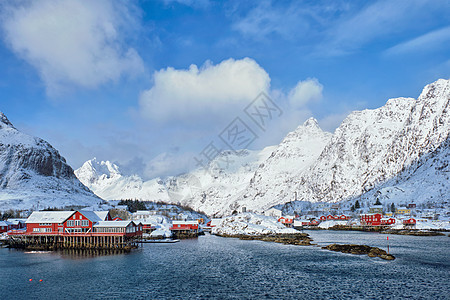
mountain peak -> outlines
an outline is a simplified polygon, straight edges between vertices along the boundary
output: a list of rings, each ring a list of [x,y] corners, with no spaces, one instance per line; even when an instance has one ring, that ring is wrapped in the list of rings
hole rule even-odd
[[[425,86],[421,94],[418,99],[418,100],[435,98],[441,96],[447,96],[450,90],[450,79],[438,79],[438,80]]]
[[[4,124],[5,125],[8,127],[10,127],[14,128],[14,127],[11,122],[10,122],[6,116],[6,115],[1,112],[0,113],[0,128],[2,128]]]
[[[319,128],[320,128],[318,122],[315,118],[311,117],[305,121],[302,126],[306,127]]]

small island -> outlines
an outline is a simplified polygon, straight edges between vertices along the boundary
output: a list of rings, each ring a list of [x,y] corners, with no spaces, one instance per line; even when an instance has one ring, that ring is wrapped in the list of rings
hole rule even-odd
[[[367,254],[370,257],[378,257],[387,260],[393,260],[396,258],[392,255],[387,253],[386,251],[379,248],[365,245],[345,244],[332,244],[327,246],[322,247],[322,249],[339,252],[352,254],[359,255],[363,255]]]

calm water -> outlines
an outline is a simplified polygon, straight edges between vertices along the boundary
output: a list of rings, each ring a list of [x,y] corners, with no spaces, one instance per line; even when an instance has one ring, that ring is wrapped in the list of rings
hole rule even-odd
[[[398,258],[394,261],[384,261],[380,259],[325,251],[315,247],[290,246],[258,241],[242,241],[235,239],[228,239],[207,235],[194,240],[185,240],[175,244],[147,244],[142,248],[129,254],[94,256],[76,255],[64,253],[28,253],[16,250],[0,249],[0,299],[9,299],[179,299],[194,298],[209,299],[214,298],[305,299],[450,299],[450,237],[440,237],[390,236],[391,252]],[[311,231],[311,235],[320,246],[335,242],[358,243],[386,248],[386,236],[374,233],[351,233],[345,232]]]

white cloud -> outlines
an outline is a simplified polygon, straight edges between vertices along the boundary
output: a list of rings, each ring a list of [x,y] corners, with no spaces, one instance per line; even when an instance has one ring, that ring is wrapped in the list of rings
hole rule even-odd
[[[309,102],[321,100],[323,96],[322,93],[323,89],[323,85],[319,83],[318,79],[312,78],[313,79],[308,79],[304,81],[299,81],[295,87],[291,90],[288,96],[289,102],[292,107],[296,108],[300,108],[304,106]]]
[[[447,48],[450,43],[450,26],[436,30],[432,31],[420,36],[415,38],[399,44],[386,50],[385,54],[390,55],[399,55],[412,52],[423,52],[432,51],[438,49],[443,46]]]
[[[143,63],[135,49],[127,47],[124,42],[125,30],[135,25],[135,10],[120,3],[105,0],[89,1],[67,0],[68,1],[42,0],[40,1],[25,1],[3,6],[1,17],[5,40],[14,53],[35,67],[38,71],[50,94],[59,92],[66,87],[75,86],[86,88],[93,88],[110,81],[116,81],[123,75],[143,72]]]
[[[389,38],[393,40],[402,36],[406,33],[416,30],[422,30],[429,25],[430,19],[437,18],[441,18],[448,15],[449,6],[443,1],[401,0],[397,1],[383,0],[378,1],[372,1],[367,5],[362,5],[363,8],[351,14],[345,14],[338,19],[326,30],[324,42],[320,44],[316,55],[343,55],[355,52],[367,45],[371,43]]]
[[[193,64],[186,70],[178,70],[170,67],[154,73],[154,84],[152,88],[142,93],[140,99],[140,104],[143,115],[151,119],[159,121],[190,121],[201,116],[219,117],[234,109],[242,109],[261,92],[268,92],[270,84],[270,79],[266,71],[250,58],[246,58],[239,60],[231,59],[225,60],[215,66],[208,61],[200,68]]]

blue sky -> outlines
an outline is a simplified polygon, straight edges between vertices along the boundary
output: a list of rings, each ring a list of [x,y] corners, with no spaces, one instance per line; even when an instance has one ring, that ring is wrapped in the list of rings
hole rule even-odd
[[[254,128],[258,138],[249,148],[257,149],[280,142],[285,135],[313,115],[324,130],[333,131],[350,111],[382,106],[389,98],[404,96],[416,98],[425,85],[438,79],[450,77],[450,3],[446,1],[212,1],[205,0],[153,1],[44,1],[7,1],[0,4],[1,41],[0,46],[0,108],[18,129],[45,139],[61,152],[75,169],[91,157],[120,163],[126,172],[138,173],[147,178],[176,174],[194,166],[193,159],[213,140],[219,148],[226,148],[218,139],[218,135],[236,116],[245,120],[244,108],[262,91],[282,108],[283,114],[271,122],[265,132]]]

